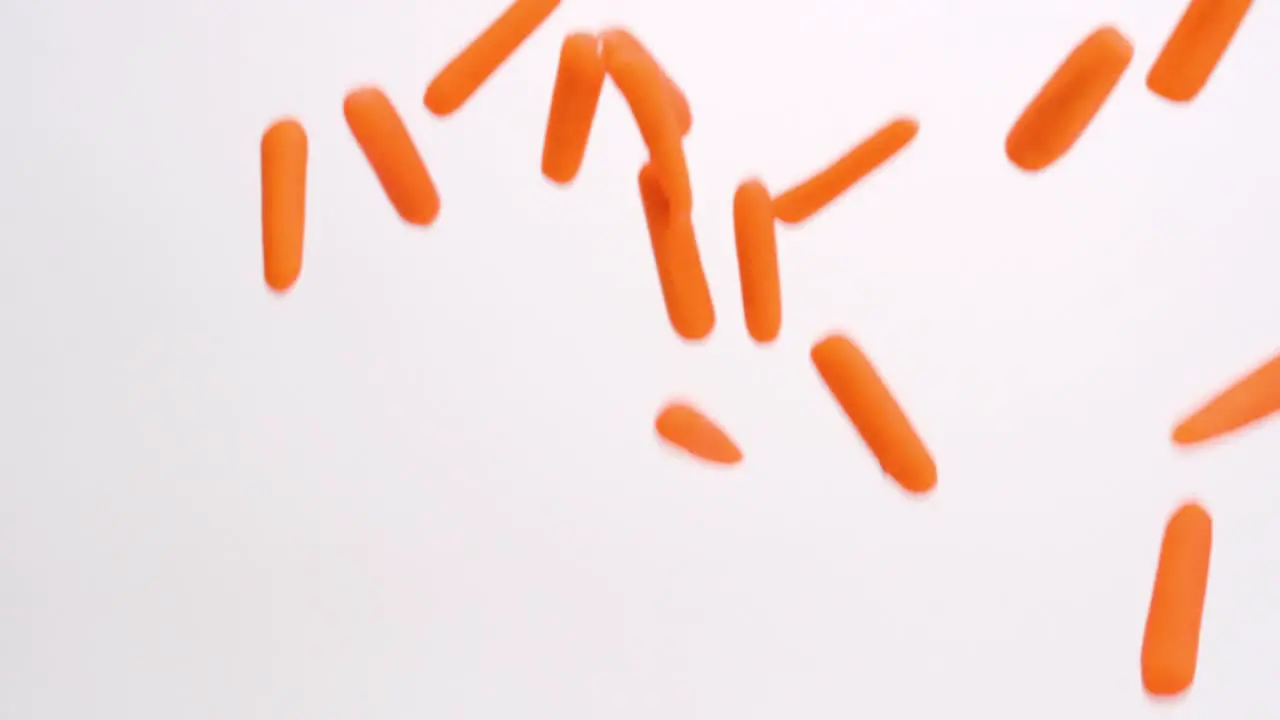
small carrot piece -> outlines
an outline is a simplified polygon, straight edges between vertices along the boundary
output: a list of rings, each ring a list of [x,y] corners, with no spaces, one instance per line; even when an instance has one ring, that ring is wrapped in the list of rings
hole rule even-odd
[[[264,133],[260,144],[264,273],[266,283],[274,291],[284,293],[294,285],[301,271],[304,238],[308,150],[308,140],[304,127],[297,120],[285,119],[272,124]]]
[[[655,429],[661,438],[695,456],[709,462],[731,465],[741,462],[743,455],[736,443],[714,422],[698,410],[687,404],[675,403],[668,405],[661,410],[655,421]]]
[[[602,36],[611,39],[603,44],[607,52],[613,52],[620,48],[625,48],[629,51],[639,53],[656,67],[664,81],[673,112],[675,113],[682,136],[687,135],[691,129],[692,121],[691,109],[687,97],[649,50],[639,39],[627,30],[620,28],[613,28],[606,31]]]
[[[1201,626],[1207,588],[1212,542],[1212,518],[1199,504],[1189,503],[1180,507],[1169,520],[1165,530],[1148,612],[1141,653],[1141,671],[1144,688],[1152,695],[1168,696],[1180,694],[1191,685],[1195,677]]]
[[[577,33],[567,36],[562,45],[546,130],[542,161],[542,172],[550,180],[563,184],[570,182],[581,168],[605,78],[604,64],[597,47],[597,38],[592,34]]]
[[[1148,73],[1146,81],[1148,88],[1156,94],[1174,102],[1188,102],[1195,98],[1205,85],[1227,49],[1251,5],[1251,0],[1191,0],[1184,14]]]
[[[887,124],[857,146],[847,152],[834,163],[812,177],[778,196],[773,202],[777,218],[782,222],[793,225],[805,221],[826,207],[855,184],[890,159],[914,139],[918,131],[918,123],[912,118],[899,118]]]
[[[699,340],[708,336],[714,328],[715,322],[714,306],[701,261],[692,224],[688,215],[673,215],[654,167],[647,163],[638,174],[638,182],[656,266],[669,320],[676,333],[686,340]]]
[[[780,284],[773,205],[768,189],[759,180],[750,180],[741,184],[735,193],[733,204],[735,238],[745,319],[749,333],[756,342],[763,343],[773,342],[779,334],[782,315]]]
[[[447,64],[431,82],[424,95],[424,104],[435,116],[446,116],[459,109],[532,34],[559,5],[560,0],[515,0],[498,18]]]
[[[1111,93],[1128,66],[1133,55],[1133,47],[1129,40],[1114,27],[1105,26],[1096,30],[1074,48],[1025,109],[1008,134],[1006,140],[1006,155],[1014,165],[1026,171],[1041,171],[1056,161],[1072,147],[1085,131]]]
[[[936,486],[937,470],[932,457],[874,367],[862,351],[847,337],[832,335],[815,344],[811,351],[811,359],[832,394],[878,460],[884,472],[894,479],[905,489],[913,493],[926,493]]]
[[[1239,379],[1177,425],[1172,436],[1175,443],[1181,445],[1190,445],[1207,441],[1256,423],[1280,411],[1280,353]]]
[[[344,103],[344,114],[353,135],[368,160],[387,196],[403,220],[409,223],[422,226],[430,225],[437,216],[440,208],[440,199],[433,181],[398,113],[385,94],[379,89],[367,87],[350,92]]]

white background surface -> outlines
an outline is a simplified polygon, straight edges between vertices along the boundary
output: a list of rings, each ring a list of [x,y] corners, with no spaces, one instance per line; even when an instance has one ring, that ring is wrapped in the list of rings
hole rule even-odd
[[[1280,664],[1280,428],[1273,424],[1192,454],[1172,449],[1167,434],[1179,415],[1280,346],[1277,248],[1279,9],[1260,2],[1201,98],[1176,108],[1147,93],[1142,78],[1183,8],[1180,0],[753,2],[571,0],[467,106],[444,123],[422,110],[421,92],[432,75],[500,10],[503,0],[228,0],[8,0],[0,10],[0,370],[0,718],[32,719],[681,718],[1262,718],[1275,715]],[[688,141],[701,243],[720,323],[707,346],[681,345],[665,321],[635,186],[644,150],[616,92],[607,89],[583,173],[569,192],[551,188],[539,176],[540,145],[560,39],[570,30],[622,23],[636,30],[689,94],[696,122]],[[800,179],[898,113],[918,116],[922,133],[904,155],[803,229],[780,232],[786,317],[779,343],[757,350],[743,330],[731,232],[731,197],[737,181],[757,172],[776,190]],[[1163,523],[1178,501],[1195,494],[1215,513],[1216,539],[1197,686],[1182,704],[1155,707],[1142,693],[1137,657]],[[1038,178],[1017,173],[1002,156],[1005,131],[1071,46],[1103,21],[1118,24],[1138,47],[1130,72],[1073,154]],[[938,492],[916,503],[884,478],[809,366],[808,346],[828,329],[848,330],[878,363],[939,460]],[[268,121],[296,113],[311,134],[311,174],[305,271],[293,294],[279,301],[261,281],[258,140]],[[443,193],[440,222],[425,233],[400,224],[342,122],[343,92],[372,80],[399,105]],[[728,427],[748,456],[737,470],[710,469],[666,450],[652,436],[653,413],[670,396],[688,397]]]

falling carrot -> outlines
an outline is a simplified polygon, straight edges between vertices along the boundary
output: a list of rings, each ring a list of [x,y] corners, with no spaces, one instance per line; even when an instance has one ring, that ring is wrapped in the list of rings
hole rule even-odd
[[[1133,46],[1126,37],[1113,27],[1104,25],[1076,46],[1025,109],[1008,134],[1006,141],[1006,153],[1011,162],[1025,171],[1037,171],[1046,168],[1057,160],[1073,146],[1095,117],[1125,71],[1133,55]]]
[[[1146,82],[1152,92],[1172,101],[1188,102],[1195,98],[1205,85],[1227,49],[1251,5],[1251,0],[1192,0],[1149,72]]]
[[[465,48],[431,81],[424,95],[424,105],[436,116],[446,116],[459,109],[490,76],[519,48],[559,5],[559,0],[516,0],[498,18]]]
[[[301,271],[304,238],[308,145],[305,129],[297,120],[285,119],[272,124],[265,132],[261,141],[261,172],[264,274],[267,285],[276,292],[284,293],[294,285]]]
[[[604,64],[597,48],[597,38],[592,34],[577,33],[567,36],[562,45],[546,130],[542,161],[542,171],[547,178],[562,184],[570,182],[581,168],[605,78]]]
[[[638,182],[656,266],[669,320],[676,333],[686,340],[699,340],[708,336],[714,328],[715,320],[714,306],[701,261],[692,224],[688,215],[673,215],[654,167],[647,163],[638,174]]]
[[[733,203],[735,236],[744,313],[748,332],[755,341],[762,343],[772,342],[778,336],[781,322],[781,298],[773,204],[767,188],[758,180],[750,180],[738,186]]]
[[[1280,411],[1280,353],[1245,375],[1177,425],[1173,433],[1173,441],[1180,445],[1192,445],[1216,438],[1258,422]]]
[[[1154,696],[1170,696],[1183,692],[1192,684],[1196,671],[1199,641],[1209,571],[1212,541],[1212,519],[1206,510],[1195,502],[1180,507],[1169,520],[1165,530],[1146,623],[1141,654],[1141,671],[1144,688]]]
[[[673,403],[662,409],[656,419],[654,427],[661,438],[693,455],[709,462],[732,465],[740,462],[744,457],[735,442],[714,422],[698,410],[687,404]]]
[[[812,177],[778,196],[773,203],[777,219],[788,224],[798,224],[808,219],[826,207],[855,184],[902,150],[918,133],[918,124],[914,119],[900,118],[889,123],[845,154],[834,163]]]
[[[639,39],[627,30],[622,28],[612,28],[603,33],[603,37],[608,41],[604,43],[606,52],[613,52],[620,48],[625,48],[629,51],[638,53],[656,67],[663,80],[670,103],[682,135],[687,135],[691,128],[692,122],[691,110],[687,97],[648,49]]]
[[[914,493],[928,492],[936,486],[937,472],[933,459],[900,407],[865,354],[847,337],[832,335],[815,344],[811,351],[811,360],[833,395],[878,460],[884,472],[894,479],[905,489]]]
[[[349,93],[344,103],[344,112],[348,125],[379,180],[387,196],[403,220],[412,224],[426,226],[435,220],[440,208],[440,199],[433,181],[398,113],[385,94],[380,89],[365,87]]]

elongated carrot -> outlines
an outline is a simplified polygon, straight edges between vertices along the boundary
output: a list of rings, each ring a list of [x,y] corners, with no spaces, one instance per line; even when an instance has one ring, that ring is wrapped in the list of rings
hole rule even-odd
[[[687,97],[644,44],[628,30],[621,28],[611,28],[601,35],[609,41],[603,43],[606,52],[613,52],[622,47],[640,54],[656,67],[665,83],[670,102],[682,135],[687,135],[691,128],[692,121],[691,110]]]
[[[438,116],[448,115],[460,108],[549,16],[558,7],[560,0],[515,0],[503,13],[452,60],[445,67],[430,83],[424,95],[424,104],[430,112]]]
[[[1227,49],[1251,5],[1251,0],[1191,0],[1184,14],[1148,73],[1146,84],[1151,91],[1167,99],[1178,102],[1187,102],[1195,98],[1205,85]]]
[[[1239,379],[1177,425],[1173,433],[1173,441],[1180,445],[1190,445],[1213,439],[1258,422],[1280,411],[1280,353]]]
[[[592,34],[576,33],[569,36],[563,41],[547,124],[542,161],[542,172],[548,179],[561,184],[570,182],[581,168],[605,78],[604,64],[597,47],[597,38]]]
[[[713,421],[694,407],[681,403],[668,404],[661,410],[655,421],[655,429],[661,438],[695,456],[707,461],[720,464],[738,464],[744,457],[734,441]]]
[[[1200,632],[1208,579],[1212,541],[1212,520],[1207,511],[1198,504],[1189,503],[1180,507],[1169,520],[1165,530],[1146,623],[1141,654],[1141,674],[1145,689],[1154,696],[1169,696],[1181,693],[1192,684],[1196,671]]]
[[[354,137],[368,160],[387,196],[403,220],[412,224],[424,226],[434,221],[440,209],[440,199],[433,181],[398,113],[385,94],[380,89],[365,87],[349,93],[344,103],[344,114]]]
[[[878,460],[884,472],[894,479],[905,489],[914,493],[928,492],[936,486],[937,470],[932,457],[874,367],[861,350],[847,337],[832,335],[815,344],[811,351],[811,359],[832,394]]]
[[[285,119],[272,124],[264,133],[261,142],[261,176],[264,270],[265,281],[272,290],[282,293],[293,287],[301,271],[304,237],[308,151],[308,142],[305,130],[297,120]]]
[[[647,163],[638,174],[638,182],[656,266],[669,320],[676,333],[686,340],[699,340],[708,336],[714,328],[715,320],[714,306],[705,276],[692,225],[688,215],[673,215],[654,167]]]
[[[1098,29],[1076,46],[1025,109],[1008,134],[1006,141],[1006,153],[1011,162],[1025,171],[1037,171],[1046,168],[1068,151],[1084,132],[1111,93],[1126,69],[1133,55],[1133,47],[1127,38],[1113,27],[1105,26]]]
[[[834,163],[810,178],[778,196],[773,203],[777,218],[788,225],[801,223],[822,210],[860,180],[890,159],[914,139],[918,131],[918,122],[909,118],[899,118],[887,124],[857,146],[847,152]]]
[[[766,187],[759,180],[750,180],[741,184],[735,193],[733,206],[735,238],[745,319],[749,334],[758,343],[773,342],[779,333],[782,316],[781,299],[774,215],[772,200]]]

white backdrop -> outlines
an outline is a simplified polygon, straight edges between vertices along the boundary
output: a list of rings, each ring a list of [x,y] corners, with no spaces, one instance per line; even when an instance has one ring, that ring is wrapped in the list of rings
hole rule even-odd
[[[505,0],[8,0],[0,6],[0,463],[0,715],[4,720],[99,719],[696,718],[1264,718],[1280,710],[1273,686],[1280,675],[1280,427],[1271,424],[1195,453],[1173,449],[1167,435],[1178,416],[1280,347],[1277,230],[1280,8],[1259,2],[1205,92],[1188,108],[1149,95],[1142,78],[1183,9],[1182,0],[947,0],[747,2],[572,0],[455,117],[439,122],[420,106],[426,81],[501,9]],[[630,25],[688,92],[696,117],[688,145],[701,243],[720,323],[705,347],[679,343],[664,316],[634,180],[645,153],[616,90],[607,89],[582,175],[567,192],[539,176],[542,132],[561,38],[572,29]],[[758,350],[743,329],[732,242],[731,199],[737,181],[757,172],[776,190],[802,178],[898,113],[918,116],[921,136],[900,157],[803,229],[780,231],[785,323],[777,345]],[[1194,495],[1214,513],[1216,534],[1197,685],[1176,707],[1152,706],[1140,688],[1138,652],[1163,523],[1178,501]],[[1040,177],[1016,172],[1003,156],[1004,133],[1071,46],[1103,22],[1116,23],[1138,47],[1130,71],[1075,151]],[[939,489],[919,503],[885,479],[808,364],[809,344],[832,328],[849,332],[881,368],[939,461]],[[266,123],[284,113],[301,117],[312,141],[304,274],[291,296],[275,299],[262,282],[257,145]],[[362,82],[380,83],[400,108],[442,191],[443,214],[427,232],[400,223],[342,121],[343,92]],[[747,453],[738,469],[711,469],[663,448],[652,435],[653,413],[669,397],[688,397],[725,425]]]

